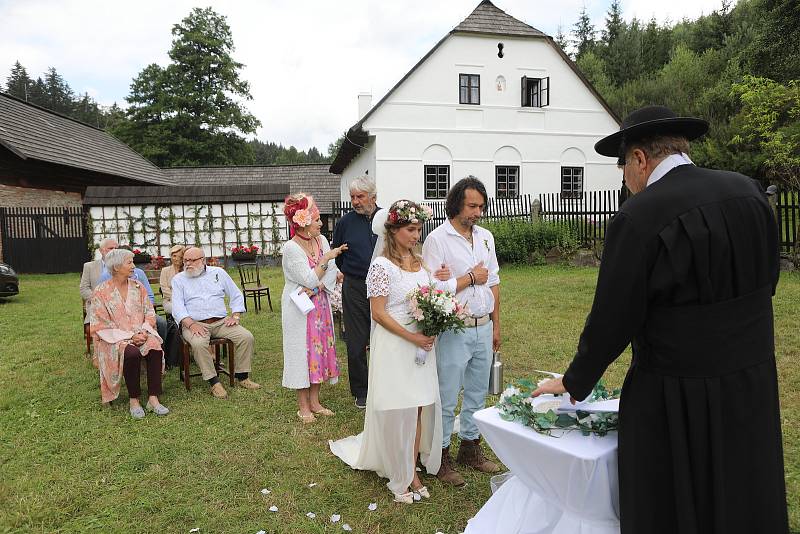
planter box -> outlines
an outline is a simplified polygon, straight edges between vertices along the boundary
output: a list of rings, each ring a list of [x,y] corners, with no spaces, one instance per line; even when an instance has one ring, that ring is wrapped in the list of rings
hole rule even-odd
[[[256,257],[255,251],[250,253],[235,253],[231,254],[231,258],[236,261],[255,261]]]
[[[135,264],[145,264],[150,263],[151,259],[151,255],[149,254],[134,254],[134,256],[133,260]]]

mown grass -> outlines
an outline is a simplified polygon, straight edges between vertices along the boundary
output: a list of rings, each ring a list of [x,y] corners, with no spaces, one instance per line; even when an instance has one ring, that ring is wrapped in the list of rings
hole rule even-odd
[[[173,411],[168,417],[131,421],[124,393],[110,410],[100,409],[96,372],[84,357],[77,274],[22,276],[20,295],[0,303],[0,532],[186,532],[197,527],[201,534],[216,532],[342,532],[342,522],[363,533],[457,533],[490,496],[488,476],[465,472],[468,484],[463,489],[445,488],[432,477],[423,478],[432,491],[432,500],[410,506],[395,505],[383,481],[374,474],[352,471],[328,452],[327,441],[360,432],[364,414],[353,406],[347,383],[345,350],[340,346],[341,383],[323,389],[323,398],[338,416],[304,427],[296,419],[295,394],[280,387],[282,361],[279,298],[283,277],[277,268],[268,271],[276,312],[246,315],[244,323],[257,337],[253,377],[265,387],[255,392],[234,390],[229,401],[213,400],[199,379],[194,379],[192,391],[186,393],[174,370],[165,379],[163,401]],[[503,328],[506,380],[527,376],[535,369],[562,370],[570,360],[592,298],[597,269],[507,267],[502,271]],[[798,305],[800,298],[800,275],[783,275],[775,301],[776,337],[781,394],[788,497],[792,528],[800,529],[800,397]],[[620,385],[630,358],[626,354],[611,366],[606,379],[612,385]],[[330,524],[331,514],[341,514],[341,522]],[[379,505],[373,513],[366,508],[373,501]],[[264,487],[273,491],[266,497],[259,492]],[[279,512],[267,511],[274,504]]]

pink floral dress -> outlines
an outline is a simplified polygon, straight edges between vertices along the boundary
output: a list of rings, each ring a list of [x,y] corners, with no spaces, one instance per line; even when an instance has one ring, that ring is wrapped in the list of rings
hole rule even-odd
[[[340,375],[336,358],[334,329],[331,317],[330,303],[327,292],[322,291],[311,297],[315,308],[307,314],[306,342],[309,373],[309,383],[318,384],[324,382],[336,383],[334,379]],[[309,258],[309,266],[313,269],[317,264]]]

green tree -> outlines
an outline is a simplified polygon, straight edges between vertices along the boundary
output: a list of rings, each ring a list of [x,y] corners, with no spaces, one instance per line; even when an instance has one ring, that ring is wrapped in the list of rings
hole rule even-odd
[[[69,85],[54,67],[49,67],[46,73],[44,80],[45,96],[46,102],[45,107],[52,110],[69,116],[73,112],[74,94]]]
[[[327,152],[327,159],[332,162],[334,158],[335,158],[345,139],[347,134],[346,130],[342,135],[333,142],[329,144]]]
[[[567,37],[564,33],[561,24],[559,24],[557,30],[556,35],[554,38],[554,42],[566,53],[568,49],[569,43]]]
[[[16,61],[6,81],[6,86],[5,91],[10,94],[26,101],[29,99],[29,90],[35,84],[29,76],[24,66],[23,67],[19,61]]]
[[[754,21],[756,36],[755,41],[748,51],[749,67],[754,74],[783,82],[800,79],[800,19],[800,3],[796,0],[755,0]]]
[[[586,6],[584,5],[579,15],[579,17],[573,28],[573,43],[576,49],[575,56],[576,60],[588,51],[593,50],[596,44],[595,35],[595,29],[588,14]]]
[[[128,100],[127,121],[119,123],[115,128],[114,133],[156,164],[162,166],[228,164],[247,164],[255,162],[253,150],[242,135],[255,132],[260,123],[237,99],[251,100],[248,83],[239,77],[239,71],[244,65],[231,58],[234,48],[232,34],[224,16],[218,14],[211,9],[194,8],[191,13],[172,29],[173,40],[169,55],[171,62],[164,68],[152,63],[133,80]]]

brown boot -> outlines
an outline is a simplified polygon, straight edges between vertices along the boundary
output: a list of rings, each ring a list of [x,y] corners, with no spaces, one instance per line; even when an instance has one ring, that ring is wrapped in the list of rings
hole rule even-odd
[[[459,487],[465,484],[464,478],[456,471],[451,467],[451,460],[448,447],[442,449],[441,464],[440,470],[437,474],[437,478],[444,483]]]
[[[480,443],[480,438],[473,440],[461,440],[460,446],[456,461],[458,463],[475,469],[484,473],[496,473],[501,469],[494,463],[485,458]]]

